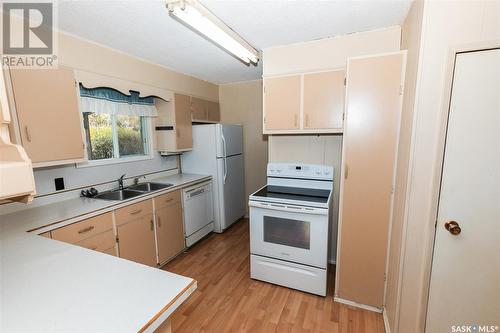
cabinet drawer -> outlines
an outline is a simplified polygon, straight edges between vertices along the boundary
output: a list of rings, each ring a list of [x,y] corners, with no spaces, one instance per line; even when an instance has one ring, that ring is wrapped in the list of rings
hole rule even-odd
[[[146,214],[151,214],[153,210],[152,201],[151,199],[140,202],[116,210],[115,212],[116,224],[119,225],[126,223],[126,222]]]
[[[58,240],[69,243],[77,243],[85,239],[101,233],[108,230],[112,230],[112,213],[110,212],[98,216],[57,229],[52,231],[52,238]]]
[[[82,241],[75,244],[76,245],[84,247],[93,250],[101,252],[105,252],[109,249],[113,247],[114,249],[115,242],[115,238],[113,230],[109,230],[105,232],[86,239]]]
[[[116,255],[116,251],[115,247],[113,247],[106,250],[100,252],[102,252],[113,256],[118,256]]]
[[[181,198],[180,190],[176,190],[176,191],[171,192],[158,196],[154,198],[155,202],[155,209],[157,210],[163,207],[168,206],[175,203],[180,202]]]

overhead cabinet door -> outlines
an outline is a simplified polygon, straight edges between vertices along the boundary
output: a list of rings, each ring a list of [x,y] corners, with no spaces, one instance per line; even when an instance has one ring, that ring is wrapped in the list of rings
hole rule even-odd
[[[17,114],[22,144],[33,163],[60,164],[73,160],[80,160],[84,158],[84,144],[82,132],[81,114],[79,113],[78,100],[73,71],[68,69],[60,68],[58,69],[14,70],[10,71]]]
[[[344,128],[343,153],[343,167],[344,177],[342,190],[340,219],[341,227],[341,237],[338,267],[337,296],[343,299],[379,308],[383,306],[384,284],[384,276],[386,264],[387,244],[394,184],[395,166],[401,110],[401,88],[403,81],[405,66],[405,53],[400,52],[388,55],[351,59],[348,64],[346,121]]]
[[[301,75],[290,76],[264,79],[264,133],[269,130],[295,130],[300,128],[300,120],[299,120],[301,104]]]
[[[199,120],[203,121],[208,119],[208,106],[207,101],[204,100],[199,98],[193,97],[191,97],[191,103],[192,119],[193,121],[198,120]]]
[[[341,133],[343,126],[344,98],[345,92],[344,80],[345,78],[345,71],[335,71],[307,74],[304,75],[303,88],[303,101],[304,129],[322,129],[335,130]]]
[[[190,97],[185,95],[175,94],[175,122],[176,142],[176,146],[177,150],[183,150],[192,148],[192,127],[191,116],[190,101]]]

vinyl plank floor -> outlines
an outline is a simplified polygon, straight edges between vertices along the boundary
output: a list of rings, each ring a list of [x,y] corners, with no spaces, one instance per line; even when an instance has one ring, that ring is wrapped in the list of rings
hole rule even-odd
[[[328,293],[326,298],[251,279],[249,271],[249,228],[247,219],[243,219],[222,234],[212,234],[164,266],[164,270],[191,277],[198,281],[198,288],[193,294],[172,316],[172,331],[176,333],[209,332],[279,332],[372,333],[385,332],[381,314],[356,308],[335,302],[333,300],[335,266],[330,266]]]

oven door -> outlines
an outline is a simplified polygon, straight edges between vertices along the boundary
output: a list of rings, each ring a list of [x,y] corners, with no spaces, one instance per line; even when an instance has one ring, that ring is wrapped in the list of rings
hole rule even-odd
[[[328,223],[328,209],[296,206],[250,201],[250,251],[254,254],[322,268],[327,268]]]

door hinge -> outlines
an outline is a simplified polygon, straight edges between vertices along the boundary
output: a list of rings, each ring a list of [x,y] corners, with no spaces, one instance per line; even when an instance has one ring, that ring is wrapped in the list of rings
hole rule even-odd
[[[342,116],[342,120],[345,121],[345,113],[343,113]]]
[[[404,86],[402,85],[400,85],[400,90],[399,94],[402,95],[403,95],[404,91]]]
[[[116,243],[119,243],[119,238],[117,235],[116,237],[115,240],[116,238]]]

